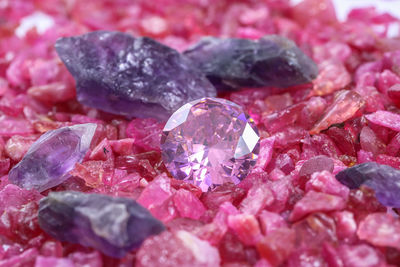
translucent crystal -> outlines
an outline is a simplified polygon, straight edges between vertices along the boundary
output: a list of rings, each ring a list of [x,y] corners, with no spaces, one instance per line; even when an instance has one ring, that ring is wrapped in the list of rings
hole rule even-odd
[[[49,131],[44,134],[35,142],[31,146],[23,158],[9,173],[9,181],[25,189],[35,189],[41,192],[57,185],[61,183],[70,177],[69,172],[74,168],[75,164],[82,161],[89,147],[97,126],[92,123],[64,127],[54,130]]]
[[[205,191],[227,182],[239,183],[249,172],[256,162],[259,150],[259,135],[252,119],[245,113],[241,107],[227,100],[215,98],[204,98],[186,104],[177,110],[170,118],[164,127],[161,142],[162,155],[164,162],[171,173],[175,178],[193,183]]]

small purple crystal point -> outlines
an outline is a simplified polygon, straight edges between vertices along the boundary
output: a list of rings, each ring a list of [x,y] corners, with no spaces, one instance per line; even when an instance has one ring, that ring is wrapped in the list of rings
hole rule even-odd
[[[214,98],[203,98],[186,104],[177,110],[170,118],[165,125],[161,141],[162,156],[163,160],[171,174],[177,179],[188,181],[198,186],[205,191],[227,182],[238,183],[245,178],[255,164],[258,156],[259,148],[259,135],[253,120],[246,114],[240,106],[224,99]]]
[[[152,216],[149,211],[132,199],[114,197],[98,194],[89,194],[73,191],[64,191],[60,192],[52,192],[45,198],[40,201],[39,206],[38,218],[40,227],[46,232],[58,240],[74,243],[78,243],[84,246],[92,247],[101,251],[110,257],[121,258],[133,249],[138,248],[145,239],[150,236],[162,232],[165,228],[163,224]]]
[[[77,90],[77,98],[80,103],[111,113],[130,117],[152,117],[165,120],[180,106],[190,101],[203,97],[216,95],[216,90],[201,72],[194,67],[185,57],[175,50],[147,37],[140,37],[136,38],[124,33],[118,32],[97,31],[74,37],[61,38],[56,43],[55,47],[59,56],[75,79]]]
[[[388,207],[400,208],[400,170],[394,168],[390,166],[380,164],[373,162],[369,162],[360,164],[344,170],[340,172],[336,175],[336,179],[351,189],[356,189],[363,185],[370,187],[375,191],[375,194],[380,203]]]
[[[194,66],[197,66],[218,89],[223,89],[243,87],[262,87],[266,86],[287,87],[311,82],[317,76],[318,70],[317,66],[314,61],[301,51],[294,42],[284,37],[274,35],[271,35],[255,40],[232,38],[216,38],[212,37],[204,38],[192,48],[184,52],[184,55],[188,57],[192,62]]]
[[[35,189],[41,192],[60,184],[71,176],[69,172],[74,168],[75,164],[82,161],[90,146],[91,141],[95,132],[97,125],[92,123],[69,126],[49,131],[44,134],[33,144],[19,163],[10,170],[8,179],[12,183],[26,189]]]

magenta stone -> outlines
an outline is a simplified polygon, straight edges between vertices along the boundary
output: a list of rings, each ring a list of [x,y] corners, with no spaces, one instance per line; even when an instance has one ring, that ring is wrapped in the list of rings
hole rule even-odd
[[[244,179],[255,164],[259,153],[259,136],[253,120],[243,110],[240,106],[224,99],[214,98],[203,98],[186,104],[180,108],[170,117],[163,130],[161,141],[162,157],[171,174],[177,179],[183,180],[199,186],[204,192],[226,182],[232,182],[237,184]]]

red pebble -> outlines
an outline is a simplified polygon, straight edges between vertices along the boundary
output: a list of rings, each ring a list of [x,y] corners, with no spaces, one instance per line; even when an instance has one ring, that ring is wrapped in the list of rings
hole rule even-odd
[[[206,210],[204,206],[196,196],[189,191],[182,189],[180,189],[175,193],[174,198],[174,202],[176,207],[180,214],[182,218],[183,217],[194,219],[198,219],[203,215]]]
[[[341,123],[353,117],[365,103],[361,96],[355,92],[351,91],[344,90],[337,93],[334,101],[327,109],[324,114],[320,119],[314,126],[310,131],[310,134],[314,134],[318,133],[322,130],[326,129],[333,124]]]
[[[357,233],[358,237],[362,240],[365,240],[372,244],[376,246],[389,247],[398,248],[396,249],[400,250],[400,222],[399,218],[396,218],[389,214],[385,213],[373,213],[368,215],[365,219],[361,221]]]
[[[295,244],[295,233],[292,229],[286,228],[279,228],[266,236],[258,242],[256,246],[258,251],[262,257],[266,259],[272,266],[278,266],[284,262],[288,257],[294,248]]]
[[[346,207],[346,203],[344,199],[340,197],[324,193],[317,192],[313,191],[309,191],[300,201],[296,203],[291,214],[289,218],[291,221],[295,221],[307,215],[308,214],[320,211],[330,211],[341,210]]]

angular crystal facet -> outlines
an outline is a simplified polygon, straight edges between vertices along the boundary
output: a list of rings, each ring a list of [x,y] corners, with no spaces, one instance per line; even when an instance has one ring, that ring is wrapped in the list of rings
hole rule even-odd
[[[204,192],[226,182],[232,182],[236,184],[246,177],[250,170],[255,165],[259,150],[259,136],[253,120],[245,113],[241,107],[234,103],[224,99],[214,98],[203,98],[186,104],[177,110],[170,118],[165,125],[161,141],[162,156],[165,164],[173,176],[178,179],[187,181],[199,186]]]
[[[54,130],[49,131],[44,134],[35,142],[31,146],[21,161],[10,170],[9,175],[9,181],[14,184],[26,189],[35,189],[41,192],[55,186],[60,184],[70,177],[69,172],[74,168],[75,164],[82,161],[89,148],[96,129],[97,125],[93,123],[87,123],[64,127]]]

